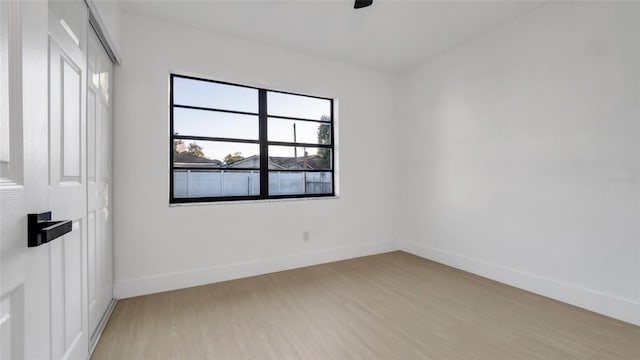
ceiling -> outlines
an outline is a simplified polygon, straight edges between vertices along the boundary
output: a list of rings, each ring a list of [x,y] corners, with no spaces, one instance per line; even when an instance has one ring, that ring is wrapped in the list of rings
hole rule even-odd
[[[372,6],[354,11],[352,0],[250,1],[138,1],[121,1],[122,9],[126,12],[195,27],[229,36],[263,43],[352,64],[393,72],[400,71],[452,48],[461,43],[541,6],[545,2],[537,1],[394,1],[375,0]]]

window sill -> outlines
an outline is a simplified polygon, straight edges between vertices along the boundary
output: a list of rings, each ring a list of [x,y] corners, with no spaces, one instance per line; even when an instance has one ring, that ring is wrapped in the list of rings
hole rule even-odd
[[[248,200],[219,201],[213,202],[202,202],[180,203],[170,203],[169,208],[178,207],[203,206],[214,205],[223,205],[246,204],[264,203],[283,202],[313,201],[328,200],[336,200],[341,198],[338,196],[328,196],[324,197],[316,197],[286,198],[270,199]]]

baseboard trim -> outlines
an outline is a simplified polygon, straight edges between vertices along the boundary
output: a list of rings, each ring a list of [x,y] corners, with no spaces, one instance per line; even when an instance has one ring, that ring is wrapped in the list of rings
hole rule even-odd
[[[571,284],[525,272],[512,268],[489,263],[478,258],[474,258],[440,249],[428,247],[412,242],[398,242],[399,249],[417,256],[440,263],[506,284],[582,308],[640,326],[640,302],[589,289],[584,288]]]
[[[108,322],[114,310],[118,300],[114,298],[112,299],[99,323],[97,328],[90,340],[90,346],[89,359],[93,353]]]
[[[353,246],[336,248],[281,257],[232,264],[169,274],[116,281],[114,285],[114,296],[120,299],[174,290],[264,274],[308,266],[365,256],[379,254],[396,250],[395,242],[385,242],[367,243]]]

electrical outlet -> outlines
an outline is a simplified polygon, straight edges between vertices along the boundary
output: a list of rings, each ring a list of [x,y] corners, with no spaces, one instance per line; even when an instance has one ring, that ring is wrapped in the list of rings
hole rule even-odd
[[[303,235],[303,242],[309,242],[310,240],[310,235],[309,231],[304,231],[302,235]]]

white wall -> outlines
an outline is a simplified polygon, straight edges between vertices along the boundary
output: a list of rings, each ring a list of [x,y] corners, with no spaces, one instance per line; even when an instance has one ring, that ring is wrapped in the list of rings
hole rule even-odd
[[[300,54],[126,14],[122,18],[122,64],[116,71],[114,178],[115,297],[127,297],[334,260],[391,250],[392,224],[393,174],[380,168],[394,161],[394,149],[388,140],[394,128],[392,77],[375,71],[340,64]],[[171,72],[288,91],[336,98],[339,169],[339,199],[168,207],[169,144],[168,139],[168,77]],[[310,231],[310,242],[303,242],[303,231]]]
[[[398,136],[401,195],[395,209],[403,214],[398,218],[397,235],[406,250],[466,270],[640,325],[640,3],[566,3],[553,3],[479,37],[402,75],[401,93],[405,94],[400,107],[405,109],[402,129]]]

